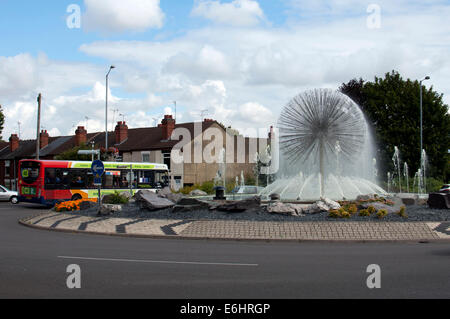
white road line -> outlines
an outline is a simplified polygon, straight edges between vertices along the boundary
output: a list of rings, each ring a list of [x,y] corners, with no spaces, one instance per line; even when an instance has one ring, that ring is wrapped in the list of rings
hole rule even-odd
[[[219,263],[197,262],[187,262],[167,261],[145,260],[120,259],[100,258],[79,257],[59,256],[57,258],[64,259],[80,260],[95,261],[101,261],[122,262],[145,263],[171,264],[175,264],[196,265],[221,266],[231,266],[252,267],[258,267],[258,264],[251,264],[229,263]]]

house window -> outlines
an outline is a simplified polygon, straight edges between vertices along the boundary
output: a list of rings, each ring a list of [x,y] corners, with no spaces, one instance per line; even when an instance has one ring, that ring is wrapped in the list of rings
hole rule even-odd
[[[171,169],[171,151],[164,151],[163,153],[162,151],[163,159],[163,163],[168,166],[169,172]]]
[[[142,162],[147,163],[151,162],[150,161],[150,153],[146,152],[148,153],[142,153]]]
[[[8,176],[9,178],[10,174],[10,169],[11,163],[8,159],[6,162],[5,160],[5,176]]]

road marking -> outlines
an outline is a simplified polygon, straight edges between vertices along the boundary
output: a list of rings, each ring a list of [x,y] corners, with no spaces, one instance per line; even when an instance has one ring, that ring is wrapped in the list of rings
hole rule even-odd
[[[58,256],[58,258],[63,259],[79,260],[96,261],[103,261],[122,262],[145,263],[171,264],[199,265],[220,266],[230,266],[253,267],[258,267],[260,264],[252,264],[230,263],[219,263],[197,262],[189,262],[167,261],[145,260],[120,259],[104,258],[98,258],[80,257]]]

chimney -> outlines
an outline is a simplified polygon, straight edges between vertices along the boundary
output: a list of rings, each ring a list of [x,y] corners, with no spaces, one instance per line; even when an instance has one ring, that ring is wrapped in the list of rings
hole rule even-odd
[[[41,149],[47,146],[49,142],[49,135],[47,131],[48,130],[43,130],[40,134],[40,149]]]
[[[125,121],[123,122],[118,122],[115,128],[115,131],[116,145],[122,143],[128,139],[128,126],[127,126]]]
[[[162,123],[160,126],[162,129],[162,140],[170,140],[172,134],[175,128],[175,125],[176,123],[172,116],[173,115],[165,115],[164,120],[163,118]]]
[[[86,144],[87,140],[87,132],[83,126],[79,126],[76,131],[75,134],[76,134],[75,139],[76,137],[76,146],[81,146],[82,144]]]
[[[20,141],[18,135],[16,134],[12,134],[9,140],[10,142],[10,151],[13,152],[19,148]]]

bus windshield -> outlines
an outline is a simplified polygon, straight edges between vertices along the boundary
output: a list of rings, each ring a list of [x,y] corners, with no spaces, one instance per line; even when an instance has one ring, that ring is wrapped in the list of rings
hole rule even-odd
[[[27,184],[30,184],[35,183],[39,176],[41,164],[38,162],[22,162],[21,165],[21,169],[20,174],[23,182]]]

